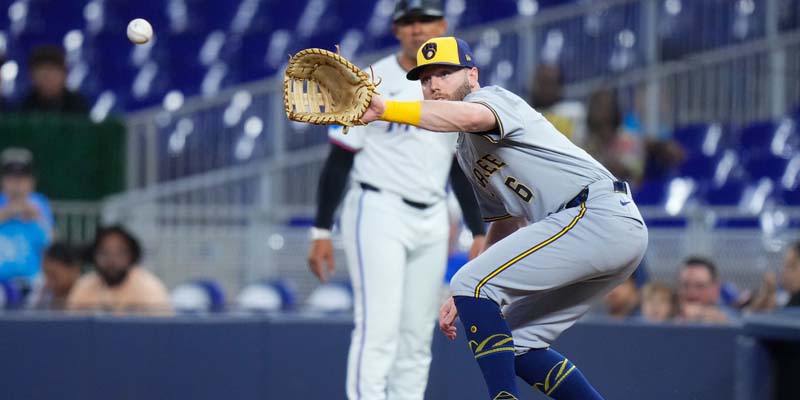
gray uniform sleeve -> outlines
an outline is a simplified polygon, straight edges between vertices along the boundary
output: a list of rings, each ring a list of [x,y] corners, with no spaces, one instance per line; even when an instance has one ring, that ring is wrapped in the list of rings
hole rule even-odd
[[[523,133],[526,127],[525,111],[526,113],[530,107],[522,107],[526,104],[520,104],[521,99],[507,91],[495,86],[490,86],[476,90],[465,97],[464,101],[482,104],[488,107],[493,113],[497,121],[497,131],[487,133],[497,133],[501,139],[512,137]]]
[[[486,222],[490,222],[500,220],[511,217],[512,216],[508,213],[500,199],[491,195],[476,187],[473,187],[483,220]]]

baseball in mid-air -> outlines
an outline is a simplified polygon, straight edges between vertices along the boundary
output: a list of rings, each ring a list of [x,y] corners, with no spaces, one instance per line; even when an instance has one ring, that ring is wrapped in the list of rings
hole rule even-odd
[[[151,25],[147,20],[140,18],[136,18],[129,23],[127,27],[127,35],[130,41],[134,43],[139,45],[147,43],[151,39],[153,35],[153,29]]]

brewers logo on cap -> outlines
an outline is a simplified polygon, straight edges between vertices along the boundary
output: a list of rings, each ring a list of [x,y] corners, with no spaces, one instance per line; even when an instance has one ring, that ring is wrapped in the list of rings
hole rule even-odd
[[[432,59],[436,54],[437,49],[437,45],[434,41],[433,43],[427,43],[424,45],[422,49],[422,53],[425,59],[428,60]]]
[[[451,37],[438,37],[429,40],[422,45],[418,51],[417,56],[417,66],[408,72],[407,79],[412,80],[418,80],[420,72],[424,67],[431,65],[448,65],[469,68],[475,67],[472,52],[468,44],[459,38]]]

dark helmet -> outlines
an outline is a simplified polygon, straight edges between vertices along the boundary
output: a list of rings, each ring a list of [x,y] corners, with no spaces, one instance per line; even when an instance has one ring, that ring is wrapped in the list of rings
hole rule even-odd
[[[416,16],[435,17],[440,18],[444,17],[444,13],[441,0],[398,0],[395,9],[393,16],[393,22],[397,22],[402,19],[408,17]]]

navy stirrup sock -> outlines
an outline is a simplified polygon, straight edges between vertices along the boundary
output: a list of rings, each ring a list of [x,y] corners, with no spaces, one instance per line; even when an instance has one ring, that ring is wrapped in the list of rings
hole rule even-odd
[[[517,356],[515,362],[517,375],[521,377],[529,384],[551,398],[559,400],[603,400],[602,396],[593,388],[573,363],[554,350],[550,349],[533,349],[523,355]]]
[[[510,329],[502,316],[499,306],[491,300],[466,296],[455,296],[454,301],[461,320],[466,331],[466,335],[469,345],[482,372],[490,393],[490,400],[506,400],[517,399],[514,344]]]

